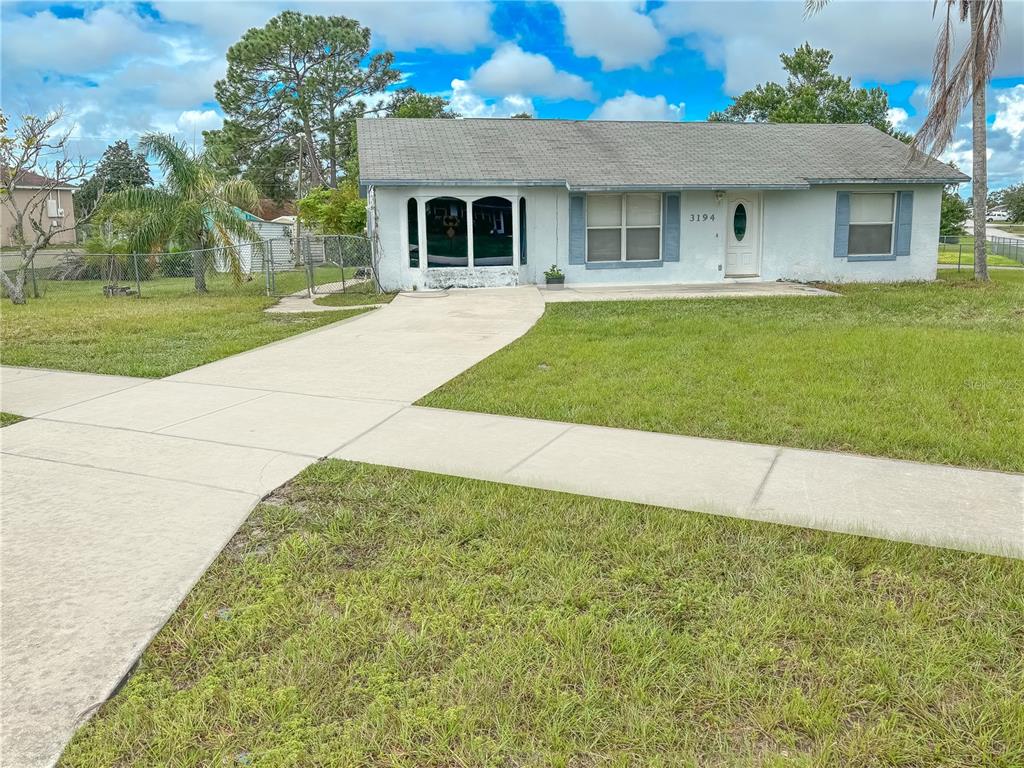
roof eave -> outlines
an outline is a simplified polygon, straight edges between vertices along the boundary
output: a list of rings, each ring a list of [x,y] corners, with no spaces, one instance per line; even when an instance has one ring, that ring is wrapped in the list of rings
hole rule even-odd
[[[878,184],[891,184],[895,185],[918,184],[956,184],[970,182],[970,177],[962,175],[957,177],[887,178],[838,178],[808,179],[808,184],[814,186],[827,185]]]

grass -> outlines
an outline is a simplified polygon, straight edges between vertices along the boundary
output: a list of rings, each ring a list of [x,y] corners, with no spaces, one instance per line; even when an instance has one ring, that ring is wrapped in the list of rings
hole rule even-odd
[[[0,332],[4,364],[145,377],[166,376],[352,316],[361,310],[295,314],[268,314],[262,311],[277,301],[262,294],[263,285],[255,281],[236,287],[225,277],[212,280],[208,295],[195,295],[191,278],[159,278],[144,283],[142,297],[104,298],[100,281],[49,282],[46,296],[17,307],[5,301]]]
[[[24,417],[15,414],[4,412],[0,412],[0,428],[14,424],[24,420]]]
[[[960,242],[956,244],[952,243],[940,243],[939,247],[938,264],[952,265],[973,266],[974,262],[973,250],[975,241],[973,236],[965,235],[959,237]],[[997,246],[990,244],[987,249],[988,253],[988,265],[995,266],[1024,267],[1022,263],[1009,257],[991,252],[1003,246]]]
[[[422,399],[421,405],[817,449],[849,451],[907,459],[1024,472],[1024,414],[1019,383],[1024,381],[1024,272],[993,271],[991,284],[975,284],[967,273],[944,271],[937,283],[838,286],[841,298],[797,297],[549,304],[540,322],[523,337]]]
[[[64,768],[123,765],[375,766],[407,767],[492,766],[994,766],[1024,765],[1024,633],[1024,562],[406,471],[332,461],[314,465],[255,512],[150,646],[127,685],[73,738],[60,763]]]
[[[347,286],[345,292],[321,295],[314,299],[314,304],[324,306],[334,306],[339,307],[389,303],[398,294],[392,293],[379,293],[372,282],[366,281]]]
[[[1024,235],[1024,224],[993,223],[992,225],[1001,230],[1004,231],[1019,235]]]

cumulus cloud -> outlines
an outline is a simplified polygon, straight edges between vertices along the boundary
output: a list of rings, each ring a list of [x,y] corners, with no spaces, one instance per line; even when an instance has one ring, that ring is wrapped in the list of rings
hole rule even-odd
[[[624,0],[597,2],[562,0],[558,4],[561,12],[567,43],[578,57],[597,57],[606,72],[634,66],[646,67],[666,49],[666,40],[651,18],[644,13],[645,2]]]
[[[660,31],[703,53],[709,65],[722,70],[725,76],[724,91],[733,96],[759,83],[783,77],[779,55],[807,41],[835,52],[834,69],[859,81],[874,80],[891,83],[911,79],[928,79],[939,21],[932,18],[930,2],[892,2],[836,0],[810,19],[803,19],[803,2],[704,2],[666,3],[651,13]],[[995,76],[1019,76],[1024,74],[1024,61],[1020,46],[1010,42],[1024,39],[1024,3],[1013,2],[1004,4],[1004,41]],[[960,46],[966,38],[966,24],[958,39]]]
[[[906,125],[909,118],[909,113],[904,109],[900,107],[894,107],[887,110],[887,118],[894,128],[899,129]]]
[[[1024,134],[1024,83],[1007,90],[995,90],[994,99],[998,106],[992,126],[992,131],[1005,131],[1012,139],[1012,148],[1017,149]]]
[[[344,15],[357,20],[372,30],[375,44],[401,51],[428,48],[458,53],[470,51],[479,46],[493,41],[490,17],[494,7],[488,2],[473,2],[465,0],[436,0],[432,2],[232,2],[184,2],[180,0],[159,0],[153,5],[165,19],[198,27],[208,36],[223,43],[234,42],[249,28],[263,25],[271,18],[286,9],[320,15]]]
[[[527,52],[514,43],[505,43],[496,50],[491,58],[473,72],[470,81],[474,90],[487,96],[507,96],[513,94],[525,94],[554,101],[569,99],[582,100],[593,100],[594,94],[591,85],[580,76],[556,69],[550,60],[544,55]]]
[[[448,96],[452,110],[465,117],[506,117],[524,112],[533,115],[537,112],[530,98],[521,94],[510,94],[498,99],[488,99],[477,93],[469,82],[454,78],[451,82],[451,92]]]
[[[641,96],[632,91],[628,91],[621,96],[610,99],[601,104],[590,117],[595,120],[634,120],[657,121],[680,121],[684,115],[685,103],[673,104],[669,103],[663,95],[648,97]]]

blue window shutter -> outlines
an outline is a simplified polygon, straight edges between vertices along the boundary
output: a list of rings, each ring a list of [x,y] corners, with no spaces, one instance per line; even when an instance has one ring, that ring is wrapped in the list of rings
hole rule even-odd
[[[906,256],[910,254],[912,228],[913,204],[913,191],[902,191],[898,193],[896,213],[896,232],[894,252],[894,256]]]
[[[663,221],[662,244],[662,260],[666,262],[678,262],[680,258],[680,195],[674,191],[663,195]]]
[[[571,194],[569,200],[569,254],[568,258],[569,264],[584,264],[586,249],[586,233],[585,194]]]
[[[849,226],[850,212],[850,194],[846,192],[838,192],[836,198],[835,232],[834,241],[834,258],[846,258],[848,254]]]

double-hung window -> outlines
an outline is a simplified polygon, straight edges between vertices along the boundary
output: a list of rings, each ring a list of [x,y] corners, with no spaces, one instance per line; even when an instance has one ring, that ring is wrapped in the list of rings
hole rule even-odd
[[[895,206],[895,193],[852,193],[850,197],[850,209],[848,255],[853,256],[887,256],[893,253]]]
[[[655,261],[660,259],[661,247],[661,223],[662,197],[660,193],[602,194],[587,195],[587,262]]]

